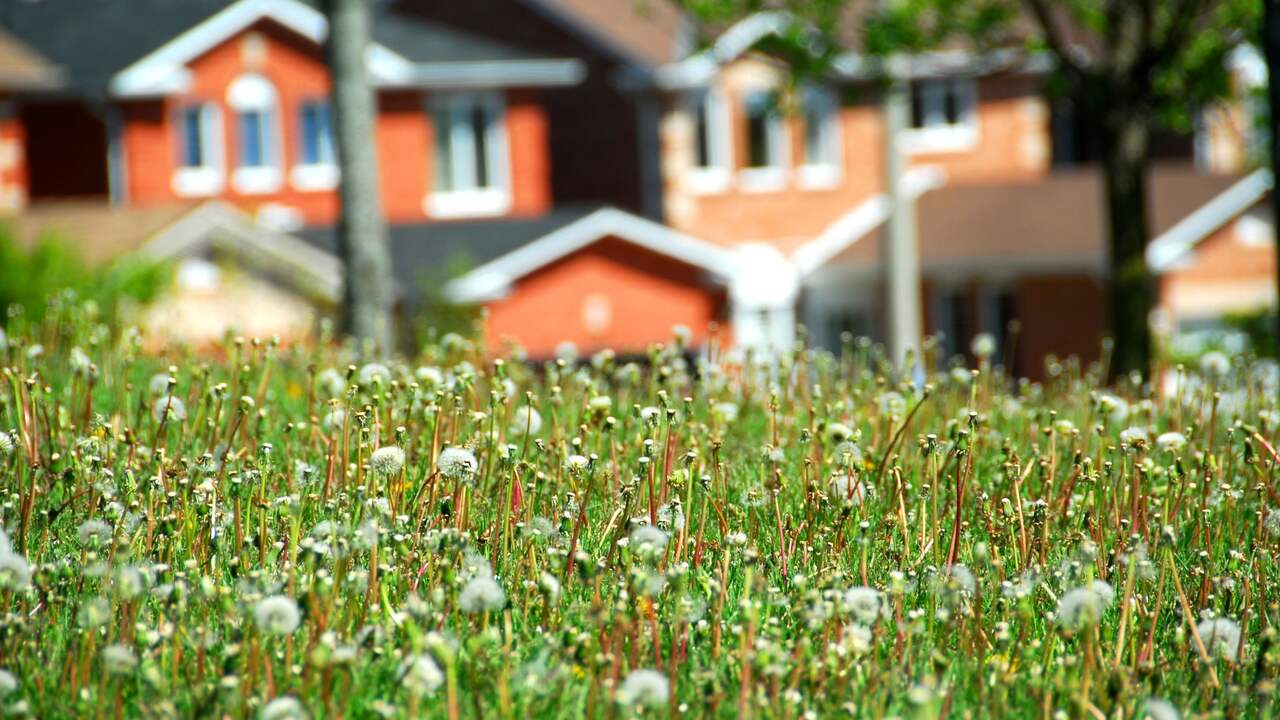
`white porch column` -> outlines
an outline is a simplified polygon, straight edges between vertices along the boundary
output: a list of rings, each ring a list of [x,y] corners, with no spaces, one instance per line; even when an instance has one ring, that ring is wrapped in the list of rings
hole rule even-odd
[[[796,307],[799,290],[799,274],[793,264],[774,247],[764,244],[743,245],[738,251],[737,260],[730,282],[731,319],[735,348],[743,352],[750,351],[757,357],[771,357],[788,350],[794,341],[796,328]]]

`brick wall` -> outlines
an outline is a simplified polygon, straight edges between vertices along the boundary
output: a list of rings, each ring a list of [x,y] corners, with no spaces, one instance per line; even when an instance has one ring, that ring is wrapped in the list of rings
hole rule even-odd
[[[1270,221],[1270,213],[1260,204],[1233,220],[1200,242],[1187,260],[1160,276],[1158,304],[1170,313],[1174,322],[1216,319],[1227,313],[1253,311],[1275,304],[1276,264],[1273,226]]]
[[[28,197],[28,182],[25,149],[26,131],[16,104],[0,99],[0,215],[15,212],[26,206]]]
[[[724,318],[726,299],[724,289],[708,283],[702,271],[614,238],[606,238],[563,258],[521,279],[508,297],[489,304],[487,342],[491,350],[498,351],[508,339],[519,342],[532,357],[549,357],[561,341],[573,341],[584,354],[607,346],[621,352],[639,352],[652,343],[670,339],[672,326],[683,323],[693,331],[695,344],[706,341],[708,323]]]
[[[335,188],[308,189],[293,182],[290,172],[300,160],[300,103],[327,98],[331,87],[321,48],[269,21],[263,21],[190,63],[193,79],[192,89],[183,96],[123,105],[126,119],[124,138],[130,201],[139,204],[163,203],[181,199],[174,189],[173,178],[179,154],[177,119],[178,108],[197,102],[211,102],[221,107],[225,183],[216,196],[250,210],[277,204],[294,210],[307,224],[326,224],[335,221],[339,207]],[[389,222],[411,222],[427,220],[423,203],[432,186],[432,125],[427,109],[427,94],[419,91],[389,91],[380,93],[376,126],[382,200]],[[279,99],[278,145],[283,176],[279,190],[262,193],[240,193],[231,181],[239,142],[232,112],[225,104],[228,85],[246,73],[263,74],[275,87]],[[533,215],[547,210],[551,201],[546,114],[534,92],[519,91],[508,94],[506,125],[509,153],[512,200],[510,215]]]
[[[694,159],[694,122],[682,96],[669,97],[661,129],[665,217],[671,225],[696,236],[724,243],[766,239],[809,239],[883,187],[883,114],[873,87],[844,88],[839,115],[841,176],[831,186],[806,186],[797,168],[803,155],[803,121],[793,113],[786,118],[788,158],[783,186],[765,191],[745,189],[740,179],[747,148],[746,125],[742,98],[752,90],[784,86],[786,70],[769,61],[749,56],[724,68],[716,86],[727,104],[732,135],[732,165],[727,188],[700,192],[689,171]],[[1049,171],[1051,159],[1048,110],[1037,77],[1009,75],[984,78],[977,85],[978,138],[972,147],[955,151],[911,154],[914,166],[938,166],[946,171],[948,184],[1037,177]]]

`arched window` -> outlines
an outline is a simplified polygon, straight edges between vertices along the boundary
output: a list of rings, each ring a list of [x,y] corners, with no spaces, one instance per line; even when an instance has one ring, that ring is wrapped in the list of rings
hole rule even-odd
[[[227,89],[227,103],[235,117],[236,168],[232,176],[232,185],[236,190],[246,193],[269,193],[279,189],[282,180],[279,135],[279,106],[277,93],[271,82],[261,75],[251,74],[238,77]]]

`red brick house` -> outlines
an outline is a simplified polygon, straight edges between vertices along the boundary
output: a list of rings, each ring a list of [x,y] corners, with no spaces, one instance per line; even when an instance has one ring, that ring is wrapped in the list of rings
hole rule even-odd
[[[634,351],[668,336],[672,325],[687,325],[701,344],[715,321],[727,343],[764,349],[784,346],[802,321],[816,342],[834,347],[843,331],[879,334],[875,246],[889,207],[883,191],[883,131],[874,65],[851,50],[826,79],[791,91],[785,65],[757,48],[792,22],[785,14],[763,13],[699,39],[692,22],[666,2],[622,0],[390,0],[377,4],[368,71],[378,93],[377,145],[398,290],[407,303],[455,256],[465,256],[474,268],[446,286],[453,299],[488,306],[490,348],[517,341],[533,356],[549,356],[561,341]],[[324,253],[332,250],[337,178],[328,126],[325,21],[311,0],[139,0],[125,14],[116,3],[0,0],[0,24],[65,73],[62,87],[22,93],[14,105],[29,169],[26,191],[36,205],[68,198],[109,199],[120,211],[221,202],[182,227],[186,241],[159,245],[196,253],[188,274],[208,286],[210,248],[231,247],[242,260],[256,241],[279,248],[299,239]],[[1103,327],[1104,233],[1092,146],[1045,90],[1048,65],[1024,54],[940,52],[911,61],[912,127],[901,142],[912,163],[907,190],[918,202],[926,330],[945,333],[948,352],[963,352],[971,335],[1023,319],[1015,367],[1035,373],[1029,359],[1047,352],[1093,354]],[[1271,220],[1258,208],[1261,179],[1239,188],[1243,140],[1234,124],[1207,112],[1195,136],[1166,138],[1158,153],[1182,166],[1162,166],[1152,178],[1158,248],[1162,278],[1162,302],[1183,320],[1212,273],[1275,272],[1270,264],[1227,263],[1235,233],[1270,234]],[[341,281],[337,264],[286,251],[268,255],[279,262],[323,266],[321,286]],[[1036,314],[1069,302],[1076,310],[1070,326],[1038,322]],[[256,218],[263,234],[227,219],[234,207]],[[245,235],[234,244],[203,241],[214,230]],[[1192,160],[1216,172],[1192,172]],[[1070,218],[1069,234],[1052,218]]]

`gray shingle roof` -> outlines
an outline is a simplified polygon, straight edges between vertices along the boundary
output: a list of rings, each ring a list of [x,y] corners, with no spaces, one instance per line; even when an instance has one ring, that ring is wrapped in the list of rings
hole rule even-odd
[[[64,69],[70,86],[79,90],[103,90],[114,75],[217,12],[233,4],[232,0],[7,0],[0,0],[0,26]],[[398,12],[391,3],[375,3],[374,40],[413,62],[467,62],[530,59],[541,57],[494,40]],[[317,8],[320,0],[304,0],[308,4]]]
[[[444,282],[451,271],[466,271],[490,261],[586,216],[600,208],[593,205],[559,207],[541,216],[526,218],[508,218],[390,225],[388,229],[393,270],[404,299],[411,303],[422,299],[424,282]],[[294,234],[313,245],[333,253],[337,252],[336,229],[331,226],[306,228]]]

